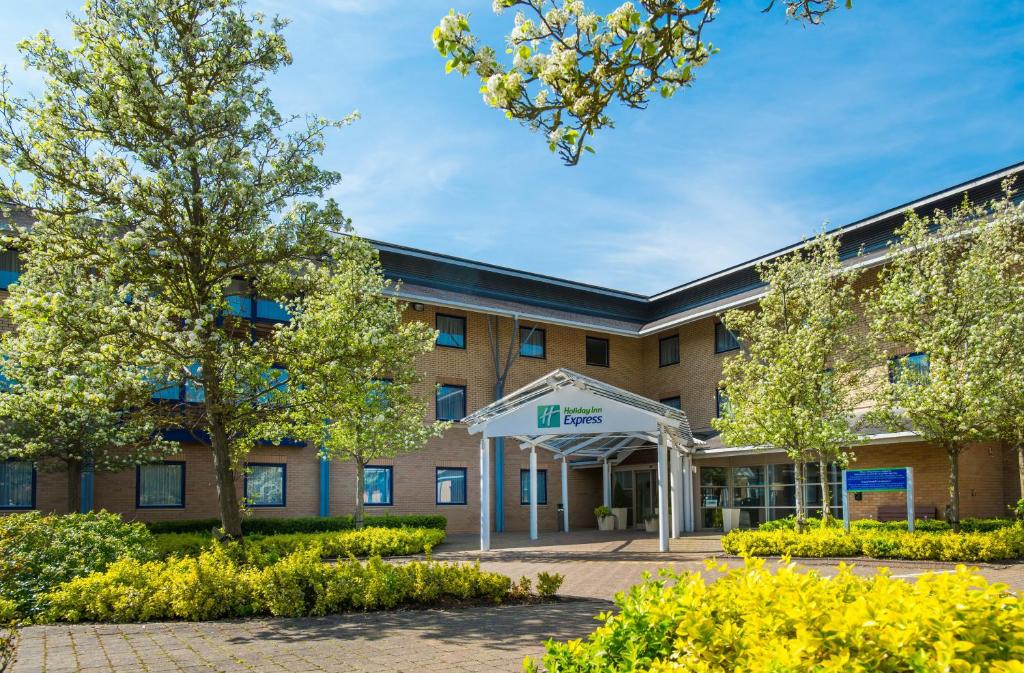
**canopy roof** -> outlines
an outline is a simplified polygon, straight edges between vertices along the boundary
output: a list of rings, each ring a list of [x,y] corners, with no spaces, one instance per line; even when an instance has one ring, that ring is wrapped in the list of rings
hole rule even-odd
[[[540,446],[561,456],[608,459],[618,454],[657,445],[659,432],[664,430],[669,446],[678,451],[689,453],[702,442],[693,437],[686,415],[681,411],[639,395],[567,369],[559,368],[462,419],[472,434],[483,433],[487,437],[513,437],[527,444]]]

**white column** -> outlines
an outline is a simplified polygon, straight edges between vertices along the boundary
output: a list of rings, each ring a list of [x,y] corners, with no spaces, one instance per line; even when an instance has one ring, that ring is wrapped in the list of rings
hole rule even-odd
[[[684,501],[686,490],[683,472],[683,462],[679,452],[673,449],[670,453],[670,477],[671,499],[671,537],[676,538],[680,537],[685,528],[684,521]]]
[[[602,465],[602,474],[603,494],[602,505],[611,508],[612,499],[611,498],[611,467],[606,458],[604,459]]]
[[[490,486],[489,473],[490,469],[489,462],[489,439],[483,436],[480,441],[480,551],[490,551]]]
[[[532,444],[530,446],[529,466],[530,516],[530,539],[534,540],[538,539],[538,495],[537,472],[536,446]]]
[[[666,553],[669,549],[669,515],[668,454],[666,437],[663,429],[659,425],[658,447],[657,451],[658,461],[658,508],[659,530],[659,551]]]
[[[569,533],[569,517],[568,494],[568,463],[567,456],[563,456],[561,468],[561,485],[563,509],[563,532]]]

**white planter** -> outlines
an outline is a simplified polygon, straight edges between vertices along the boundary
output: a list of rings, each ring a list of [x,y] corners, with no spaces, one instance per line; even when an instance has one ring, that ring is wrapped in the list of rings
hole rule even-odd
[[[658,532],[659,528],[659,521],[658,517],[651,517],[653,518],[646,519],[644,523],[646,532]]]
[[[598,527],[600,531],[611,531],[615,530],[616,521],[614,516],[607,516],[603,517],[598,517]]]
[[[732,530],[739,527],[740,517],[740,508],[722,508],[723,526],[723,532],[727,533]]]
[[[611,508],[612,514],[616,519],[616,530],[627,530],[628,515],[628,509],[623,507],[621,508],[617,507],[615,508]]]

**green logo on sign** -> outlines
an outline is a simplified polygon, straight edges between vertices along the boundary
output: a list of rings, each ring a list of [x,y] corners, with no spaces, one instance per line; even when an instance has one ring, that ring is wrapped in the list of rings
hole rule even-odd
[[[537,423],[539,428],[555,428],[560,427],[561,414],[559,405],[538,405],[537,411],[538,413]]]

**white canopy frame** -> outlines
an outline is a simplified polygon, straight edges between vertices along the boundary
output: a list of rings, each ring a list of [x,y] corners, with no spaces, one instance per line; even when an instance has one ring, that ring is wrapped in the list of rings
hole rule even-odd
[[[529,450],[530,539],[538,539],[536,448],[548,450],[561,460],[561,491],[563,506],[563,531],[569,532],[568,467],[602,465],[603,504],[611,506],[611,465],[616,459],[642,448],[657,447],[659,551],[668,551],[669,539],[694,530],[692,479],[692,454],[702,442],[693,437],[686,415],[679,410],[567,369],[557,369],[464,418],[471,434],[480,434],[480,535],[482,552],[490,549],[490,465],[491,443],[494,437],[511,437],[520,441],[521,448]]]

